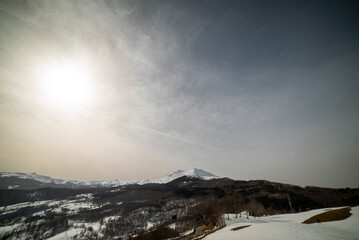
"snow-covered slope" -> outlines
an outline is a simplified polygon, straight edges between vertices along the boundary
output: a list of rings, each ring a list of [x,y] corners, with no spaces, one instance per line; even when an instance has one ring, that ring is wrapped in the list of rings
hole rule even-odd
[[[214,179],[219,177],[211,173],[205,171],[201,169],[194,168],[189,170],[178,170],[168,175],[158,179],[152,180],[141,180],[121,181],[117,179],[98,181],[79,181],[73,180],[55,179],[47,176],[39,175],[35,173],[20,173],[4,172],[0,172],[0,181],[4,182],[6,178],[8,182],[10,177],[14,179],[12,183],[7,184],[7,189],[18,189],[22,188],[20,183],[15,181],[17,177],[17,179],[27,179],[36,181],[41,183],[43,187],[56,185],[60,185],[63,187],[67,186],[72,188],[81,187],[94,187],[98,186],[103,187],[115,187],[124,185],[137,184],[141,185],[145,184],[154,183],[164,184],[184,176],[206,180]]]
[[[346,219],[338,221],[326,222],[318,224],[302,224],[303,221],[313,216],[328,210],[330,209],[319,209],[301,213],[291,214],[276,215],[265,217],[260,217],[254,218],[250,216],[248,220],[243,214],[241,218],[235,218],[235,214],[231,214],[229,220],[227,220],[227,214],[225,217],[227,226],[224,228],[216,232],[205,237],[206,240],[219,240],[244,239],[248,240],[255,239],[271,240],[292,239],[306,239],[310,240],[315,239],[321,240],[350,239],[359,239],[359,207],[353,207],[351,210],[352,216]],[[249,227],[235,231],[231,231],[234,227],[250,225]]]
[[[27,173],[7,172],[0,172],[0,179],[7,177],[14,177],[22,179],[29,179],[37,181],[44,183],[66,184],[79,184],[84,183],[79,181],[73,180],[55,179],[48,176],[40,175],[39,175],[35,173]]]
[[[140,181],[139,184],[154,183],[159,183],[161,184],[170,182],[174,180],[185,176],[188,177],[196,178],[205,180],[209,180],[219,178],[219,177],[213,174],[208,172],[201,169],[193,168],[194,169],[186,170],[179,170],[175,171],[164,177],[158,179],[152,180],[148,180]]]

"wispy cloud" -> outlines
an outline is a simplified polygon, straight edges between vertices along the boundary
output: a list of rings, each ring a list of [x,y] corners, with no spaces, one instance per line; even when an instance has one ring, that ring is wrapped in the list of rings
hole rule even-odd
[[[85,3],[69,1],[20,2],[2,1],[0,5],[0,23],[0,75],[0,124],[0,168],[11,171],[28,171],[75,178],[111,178],[116,177],[137,178],[158,177],[177,168],[200,166],[221,175],[237,178],[259,178],[301,184],[353,185],[357,178],[356,170],[358,153],[353,143],[358,132],[359,115],[356,109],[358,101],[357,66],[359,34],[351,19],[358,19],[351,12],[349,4],[340,3],[347,14],[341,14],[327,6],[299,3],[293,5],[254,1],[224,3],[220,1],[119,1],[90,1]],[[87,60],[96,83],[97,101],[91,108],[70,115],[46,106],[36,92],[36,78],[33,73],[40,63],[56,58],[65,59],[78,58]],[[324,164],[332,174],[338,166],[339,160],[345,161],[347,167],[339,167],[340,180],[335,181],[321,172]],[[87,170],[77,177],[75,169],[86,164]],[[307,173],[311,175],[304,179],[300,176]]]

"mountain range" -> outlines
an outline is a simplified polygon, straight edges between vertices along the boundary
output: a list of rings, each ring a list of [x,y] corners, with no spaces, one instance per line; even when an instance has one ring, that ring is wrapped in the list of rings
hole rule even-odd
[[[153,184],[163,184],[168,183],[176,179],[183,177],[195,178],[203,180],[208,180],[220,178],[219,177],[209,172],[200,169],[195,168],[187,170],[178,170],[171,173],[161,178],[152,180],[149,179],[145,180],[135,180],[123,181],[116,179],[97,181],[80,181],[74,180],[58,179],[52,178],[48,176],[39,175],[35,173],[24,173],[4,172],[0,172],[0,189],[29,189],[27,190],[47,187],[58,188],[78,188],[101,187],[116,187],[126,185],[131,185],[138,184],[136,185]]]

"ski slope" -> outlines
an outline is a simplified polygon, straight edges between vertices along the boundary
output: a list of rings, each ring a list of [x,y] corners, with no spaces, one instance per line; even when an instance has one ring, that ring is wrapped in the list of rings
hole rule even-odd
[[[254,239],[269,240],[285,240],[290,239],[294,240],[298,239],[303,240],[335,240],[339,239],[346,240],[350,240],[359,239],[359,207],[353,207],[351,210],[352,215],[348,218],[340,221],[326,222],[318,224],[302,224],[303,221],[313,216],[328,210],[329,209],[319,209],[301,213],[277,215],[265,217],[249,217],[248,221],[244,215],[242,218],[235,219],[235,215],[230,215],[230,219],[227,221],[227,214],[225,217],[227,226],[224,228],[204,238],[206,240],[226,240],[243,239],[250,240]],[[252,226],[235,231],[230,230],[233,228],[250,224]]]

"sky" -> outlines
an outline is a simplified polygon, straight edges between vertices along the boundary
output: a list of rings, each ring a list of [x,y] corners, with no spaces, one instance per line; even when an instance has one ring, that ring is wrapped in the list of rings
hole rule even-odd
[[[332,187],[359,187],[359,1],[283,1],[231,0],[161,1],[0,1],[0,171],[21,172],[33,172],[54,177],[81,180],[118,179],[123,180],[157,178],[179,169],[200,168],[220,176],[241,180],[261,179],[292,184]]]

